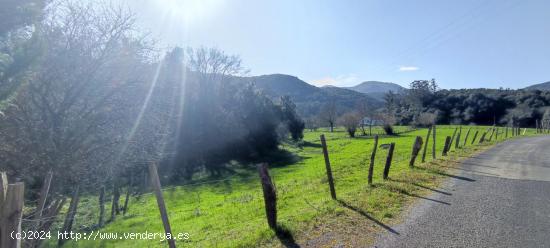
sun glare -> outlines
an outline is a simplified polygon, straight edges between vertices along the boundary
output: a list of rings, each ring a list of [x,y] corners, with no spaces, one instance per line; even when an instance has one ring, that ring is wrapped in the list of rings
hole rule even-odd
[[[219,10],[221,5],[223,4],[223,0],[161,0],[163,1],[158,1],[158,3],[165,13],[169,15],[171,19],[183,21],[188,25],[192,24],[194,22],[199,22],[211,17]]]

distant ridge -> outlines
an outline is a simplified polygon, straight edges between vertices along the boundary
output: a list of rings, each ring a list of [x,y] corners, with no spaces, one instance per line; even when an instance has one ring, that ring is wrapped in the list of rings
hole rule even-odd
[[[542,83],[538,84],[535,84],[524,88],[524,89],[529,90],[539,90],[550,91],[550,81]]]
[[[391,91],[395,93],[403,93],[407,89],[395,83],[386,82],[374,81],[367,81],[352,87],[345,87],[348,89],[363,93],[378,100],[382,100],[385,94]]]
[[[258,89],[262,90],[265,94],[273,99],[278,99],[280,96],[287,95],[294,101],[297,106],[298,111],[304,118],[318,114],[322,106],[330,102],[335,102],[339,112],[342,113],[355,110],[358,101],[363,101],[373,108],[380,108],[383,104],[383,102],[374,97],[349,89],[331,86],[325,87],[318,87],[311,85],[300,79],[294,76],[282,74],[272,74],[260,76],[246,77],[237,78],[242,82],[253,82]]]

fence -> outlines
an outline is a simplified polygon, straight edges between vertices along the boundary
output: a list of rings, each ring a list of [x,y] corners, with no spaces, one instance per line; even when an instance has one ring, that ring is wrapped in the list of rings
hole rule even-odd
[[[174,230],[170,224],[200,219],[204,219],[204,223],[213,222],[218,226],[210,226],[203,224],[200,230],[208,230],[207,233],[221,233],[212,240],[207,240],[207,235],[197,238],[213,244],[225,242],[223,237],[234,235],[231,230],[248,231],[253,232],[268,227],[280,233],[280,223],[295,222],[313,216],[325,208],[323,201],[338,200],[339,196],[351,192],[359,188],[345,187],[340,185],[363,184],[372,185],[375,172],[383,175],[382,179],[391,178],[392,164],[407,164],[413,168],[421,153],[423,158],[431,153],[433,158],[446,155],[453,147],[458,153],[462,149],[482,143],[505,139],[522,134],[517,128],[493,127],[487,130],[469,129],[464,137],[461,128],[438,126],[428,130],[427,136],[416,136],[413,143],[404,145],[394,142],[387,144],[379,144],[378,136],[374,136],[374,146],[365,147],[365,162],[369,169],[360,167],[364,164],[346,168],[340,168],[340,163],[332,165],[330,152],[331,140],[322,136],[313,143],[321,143],[318,153],[323,153],[324,161],[324,170],[316,170],[304,180],[281,179],[275,182],[264,164],[256,172],[231,176],[227,178],[202,181],[161,189],[155,165],[149,164],[149,181],[155,187],[153,192],[141,194],[135,198],[133,195],[126,218],[134,218],[137,223],[144,222],[148,226],[155,226],[155,230],[171,234]],[[64,202],[58,202],[42,211],[34,211],[33,215],[21,217],[23,204],[12,204],[19,201],[11,199],[23,199],[22,193],[20,197],[4,197],[2,221],[8,219],[4,213],[8,208],[4,207],[6,202],[16,206],[16,218],[15,224],[1,225],[3,231],[15,229],[26,221],[28,226],[55,220]],[[65,223],[73,222],[77,224],[99,221],[97,215],[77,214],[78,198],[78,191],[75,190],[74,204],[70,204],[62,229],[66,229]],[[440,144],[436,142],[438,133],[449,128],[453,128],[454,136],[444,137],[450,141]],[[38,209],[45,207],[42,198],[48,197],[45,187],[52,181],[51,176],[46,176],[43,189],[46,194],[38,200]],[[306,206],[304,210],[298,213],[286,212],[285,208],[290,209],[298,205]],[[160,213],[160,218],[149,222],[145,222],[151,211]],[[3,188],[14,188],[13,192],[24,191],[14,184]],[[250,182],[243,186],[233,185],[232,182]],[[180,208],[170,208],[174,201],[178,201]],[[2,235],[2,242],[17,242],[17,240],[9,240]],[[172,241],[166,241],[170,247],[175,247],[177,243]],[[384,171],[375,170],[376,166],[384,165]],[[112,199],[113,195],[103,194],[103,198]],[[143,225],[136,225],[137,231],[143,229]],[[170,201],[164,202],[164,196],[169,196]],[[157,199],[156,204],[151,203],[153,196]],[[407,149],[409,154],[397,151]],[[82,224],[76,230],[83,230]],[[324,183],[327,187],[317,187]],[[18,247],[11,245],[2,247]],[[111,223],[116,224],[118,219]],[[535,131],[539,133],[540,127]],[[233,187],[245,187],[243,189]]]

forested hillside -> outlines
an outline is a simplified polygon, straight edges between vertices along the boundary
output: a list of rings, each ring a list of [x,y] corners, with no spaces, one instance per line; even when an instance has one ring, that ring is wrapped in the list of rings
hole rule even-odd
[[[352,90],[336,87],[316,87],[305,82],[294,76],[279,74],[268,75],[248,77],[243,77],[239,79],[244,83],[253,83],[259,89],[272,99],[276,99],[282,96],[289,96],[296,105],[300,115],[305,118],[318,115],[322,107],[329,102],[335,102],[339,113],[349,112],[355,109],[357,102],[366,102],[372,109],[377,109],[383,106],[383,101]]]

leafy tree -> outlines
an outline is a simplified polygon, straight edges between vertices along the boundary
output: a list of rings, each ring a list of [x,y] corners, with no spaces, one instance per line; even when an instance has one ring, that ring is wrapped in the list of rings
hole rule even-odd
[[[304,121],[297,115],[296,110],[296,106],[288,96],[282,96],[280,99],[280,103],[283,121],[286,123],[287,128],[289,131],[293,140],[297,141],[303,139],[303,131],[305,127]]]

